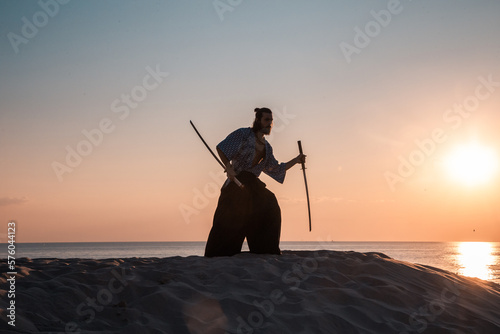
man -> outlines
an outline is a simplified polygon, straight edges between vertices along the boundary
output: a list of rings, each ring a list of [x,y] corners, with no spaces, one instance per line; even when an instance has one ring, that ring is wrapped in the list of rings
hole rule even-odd
[[[277,181],[283,183],[286,171],[298,163],[305,162],[305,155],[301,154],[286,163],[279,163],[274,157],[271,145],[263,137],[270,134],[273,124],[272,110],[265,108],[256,108],[255,113],[255,119],[252,128],[241,128],[233,132],[217,145],[217,151],[226,168],[228,178],[222,188],[209,237],[206,245],[205,256],[209,257],[220,256],[231,256],[241,252],[243,242],[246,236],[250,252],[261,254],[280,254],[281,211],[275,196],[258,178],[262,171]],[[245,186],[241,189],[234,181],[235,177]]]

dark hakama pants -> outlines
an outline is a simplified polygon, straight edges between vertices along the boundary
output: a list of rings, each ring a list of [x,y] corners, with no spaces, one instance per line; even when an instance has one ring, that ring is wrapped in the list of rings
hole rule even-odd
[[[214,215],[213,226],[209,235],[205,250],[205,257],[230,256],[240,253],[245,236],[251,253],[264,254],[280,254],[279,246],[281,227],[281,212],[275,195],[267,189],[265,184],[250,172],[241,172],[236,176],[245,186],[242,190],[233,182],[222,188],[217,208]]]

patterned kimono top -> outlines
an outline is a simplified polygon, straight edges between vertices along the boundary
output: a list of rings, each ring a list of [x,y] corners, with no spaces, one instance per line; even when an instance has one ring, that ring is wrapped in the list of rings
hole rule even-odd
[[[232,163],[234,169],[237,174],[243,171],[247,171],[252,173],[258,177],[263,172],[271,177],[279,183],[283,183],[286,175],[286,163],[280,163],[275,159],[271,145],[265,140],[265,157],[256,165],[252,167],[256,151],[256,137],[251,128],[241,128],[229,134],[222,142],[220,142],[217,146]]]

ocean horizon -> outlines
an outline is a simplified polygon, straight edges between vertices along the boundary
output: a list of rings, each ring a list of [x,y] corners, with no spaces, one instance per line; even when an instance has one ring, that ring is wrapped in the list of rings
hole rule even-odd
[[[435,267],[466,276],[476,277],[500,284],[500,242],[373,242],[362,242],[332,241],[328,242],[300,241],[284,241],[279,244],[282,251],[289,250],[293,251],[302,250],[325,250],[338,251],[373,252],[382,253],[394,259],[414,263]],[[16,243],[16,258],[57,258],[61,259],[78,258],[98,259],[119,258],[154,258],[203,256],[205,244],[203,240],[192,242],[102,242],[38,243]],[[0,244],[4,250],[0,258],[7,258],[7,244]],[[249,251],[245,242],[241,251]]]

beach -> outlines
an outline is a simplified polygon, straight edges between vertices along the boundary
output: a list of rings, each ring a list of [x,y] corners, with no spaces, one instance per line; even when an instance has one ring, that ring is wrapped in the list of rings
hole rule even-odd
[[[276,333],[498,333],[500,329],[500,285],[476,278],[469,278],[436,268],[392,259],[380,252],[322,251],[284,251],[281,256],[244,253],[233,257],[207,258],[198,256],[158,258],[86,259],[18,259],[15,283],[15,328],[10,324],[8,305],[9,276],[3,270],[1,279],[0,332],[7,333],[171,333],[179,334]]]

